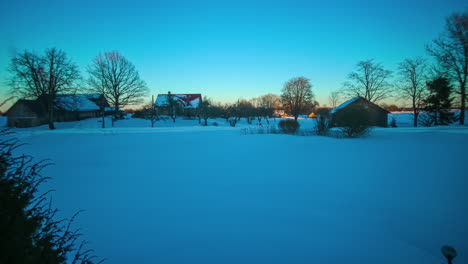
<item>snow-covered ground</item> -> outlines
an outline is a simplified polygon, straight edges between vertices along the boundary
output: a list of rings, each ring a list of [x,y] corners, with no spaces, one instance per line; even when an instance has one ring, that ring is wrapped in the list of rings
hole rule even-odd
[[[0,128],[2,127],[6,127],[7,125],[7,117],[5,116],[0,116]]]
[[[245,123],[233,129],[219,119],[219,126],[199,127],[196,120],[178,120],[175,125],[171,121],[155,123],[159,127],[151,128],[149,121],[136,119],[118,121],[115,128],[101,129],[97,118],[78,122],[58,123],[55,132],[44,127],[15,130],[26,145],[19,150],[32,155],[38,159],[51,158],[55,164],[43,172],[54,179],[42,188],[54,188],[53,203],[62,210],[61,216],[69,216],[81,209],[85,210],[76,221],[97,254],[108,259],[107,263],[387,263],[445,263],[439,248],[446,243],[453,246],[460,252],[454,263],[468,263],[468,180],[467,165],[468,127],[402,128],[377,128],[365,139],[340,139],[314,136],[306,137],[283,135],[243,135],[240,131]],[[303,119],[302,127],[312,127],[312,121]]]

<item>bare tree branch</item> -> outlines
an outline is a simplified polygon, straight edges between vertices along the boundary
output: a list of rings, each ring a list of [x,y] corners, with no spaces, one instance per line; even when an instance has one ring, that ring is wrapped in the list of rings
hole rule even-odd
[[[296,121],[298,117],[307,107],[312,107],[314,104],[314,95],[311,89],[312,86],[307,78],[303,77],[298,77],[292,79],[285,83],[282,92],[281,99],[284,106],[288,108],[288,109],[295,118]]]
[[[328,98],[330,103],[330,105],[333,109],[334,108],[338,105],[338,103],[340,100],[340,92],[338,91],[335,91],[331,92]]]
[[[424,101],[427,95],[426,84],[428,80],[428,67],[426,61],[422,58],[419,57],[414,59],[406,59],[399,64],[399,73],[398,71],[400,77],[397,85],[399,94],[401,97],[409,101],[410,99],[413,110],[413,126],[417,128],[418,122],[418,118],[419,114],[423,107]]]
[[[140,77],[138,72],[133,64],[117,52],[113,51],[98,55],[94,60],[91,66],[89,66],[88,71],[90,75],[88,82],[91,90],[96,93],[103,94],[110,104],[114,107],[115,115],[116,117],[119,109],[129,105],[135,105],[141,103],[144,97],[147,93],[148,89],[145,83]]]
[[[375,63],[373,59],[361,61],[356,65],[356,71],[349,74],[348,78],[350,81],[344,83],[342,91],[346,97],[353,97],[360,96],[371,102],[376,102],[384,99],[390,97],[393,90],[392,85],[386,81],[391,77],[391,71],[385,70],[380,63]]]
[[[11,74],[10,85],[12,94],[16,95],[21,98],[32,99],[39,99],[44,108],[48,114],[49,129],[54,129],[54,116],[56,105],[56,96],[61,93],[70,93],[75,92],[78,86],[78,82],[81,78],[77,66],[67,57],[66,53],[55,48],[45,50],[44,56],[40,56],[28,51],[16,54],[12,59],[10,65],[9,70]]]
[[[464,124],[466,103],[466,91],[468,71],[468,12],[466,11],[460,14],[456,13],[448,17],[446,21],[446,31],[437,39],[433,40],[432,44],[426,47],[428,53],[435,58],[439,66],[443,71],[444,75],[448,77],[450,81],[456,84],[457,92],[460,97],[460,109],[461,109],[459,121],[462,126]]]

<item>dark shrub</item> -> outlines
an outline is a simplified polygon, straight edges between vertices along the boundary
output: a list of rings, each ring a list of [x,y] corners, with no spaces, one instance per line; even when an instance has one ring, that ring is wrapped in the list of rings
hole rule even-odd
[[[330,120],[329,115],[325,114],[320,114],[322,115],[318,115],[316,119],[315,131],[317,135],[322,136],[326,136],[328,133],[330,126]]]
[[[235,127],[238,121],[238,119],[236,118],[231,118],[230,120],[229,118],[229,123],[231,127]]]
[[[392,128],[396,128],[397,127],[396,120],[393,116],[390,124],[390,125]]]
[[[345,137],[353,138],[357,137],[361,137],[365,135],[370,131],[370,127],[369,122],[371,118],[371,114],[365,106],[359,105],[352,105],[342,110],[334,116],[334,122],[335,126],[340,127]]]
[[[141,110],[135,110],[132,116],[132,118],[139,118],[144,119],[146,115],[145,110],[143,109]]]
[[[279,128],[285,133],[288,134],[292,134],[296,132],[300,125],[296,120],[290,119],[282,119],[278,124]]]

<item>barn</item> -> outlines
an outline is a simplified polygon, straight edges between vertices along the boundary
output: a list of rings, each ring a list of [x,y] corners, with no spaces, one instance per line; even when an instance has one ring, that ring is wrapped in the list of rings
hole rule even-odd
[[[63,94],[61,95],[57,95],[56,102],[56,121],[60,122],[80,120],[88,118],[99,117],[102,115],[102,109],[109,107],[109,105],[102,94]]]
[[[103,95],[97,94],[76,94],[72,95],[67,94],[57,95],[55,105],[55,122],[75,121],[93,117],[99,117],[102,113],[101,109],[109,106]],[[48,121],[48,113],[39,99],[33,100],[19,99],[4,115],[8,117],[7,125],[10,127],[17,127],[21,128],[38,126],[46,124]]]
[[[332,126],[339,126],[345,116],[348,116],[347,112],[352,110],[352,109],[357,107],[361,107],[367,110],[369,114],[369,118],[368,125],[372,126],[387,127],[388,125],[388,116],[389,112],[381,107],[369,101],[362,97],[355,97],[343,103],[330,111],[331,116],[331,120]]]
[[[39,101],[40,100],[31,100],[19,99],[15,104],[11,106],[9,110],[4,114],[7,118],[7,125],[10,127],[17,127],[21,128],[39,126],[47,123],[47,112]]]

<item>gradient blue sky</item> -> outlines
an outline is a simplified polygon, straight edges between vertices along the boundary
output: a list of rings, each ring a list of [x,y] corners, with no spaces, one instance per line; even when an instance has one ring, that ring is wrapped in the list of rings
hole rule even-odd
[[[64,50],[79,66],[84,76],[86,67],[99,52],[117,50],[134,63],[154,95],[171,91],[175,93],[201,93],[217,101],[232,102],[240,98],[247,99],[268,93],[280,93],[283,83],[292,77],[303,76],[310,78],[316,97],[321,104],[327,104],[329,91],[339,89],[359,60],[374,58],[390,70],[395,70],[398,63],[407,57],[426,56],[424,47],[443,30],[446,16],[454,12],[464,11],[468,6],[467,1],[455,0],[413,1],[197,1],[64,1],[2,0],[0,4],[0,91],[6,91],[7,67],[12,53],[26,49],[40,52],[49,47],[57,47]]]

